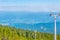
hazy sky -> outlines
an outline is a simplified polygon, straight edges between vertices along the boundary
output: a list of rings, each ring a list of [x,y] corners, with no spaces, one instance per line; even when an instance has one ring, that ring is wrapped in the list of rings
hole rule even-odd
[[[59,13],[60,9],[60,0],[0,0],[0,11],[33,11],[34,12],[39,11],[37,12],[44,11],[48,12],[52,11],[57,12],[58,11]]]

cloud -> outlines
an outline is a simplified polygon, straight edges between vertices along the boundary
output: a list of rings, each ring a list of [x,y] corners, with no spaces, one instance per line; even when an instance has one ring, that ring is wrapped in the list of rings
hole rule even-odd
[[[48,11],[55,11],[53,12],[58,11],[59,13],[60,9],[60,6],[50,6],[48,5],[44,6],[46,5],[42,6],[37,5],[39,6],[34,5],[36,6],[31,6],[25,5],[27,6],[23,5],[25,6],[0,6],[0,11],[39,11],[37,12],[42,11],[48,12],[46,11],[50,12]]]
[[[9,25],[9,23],[0,23],[0,25]]]
[[[58,11],[59,13],[60,9],[60,5],[55,3],[56,4],[52,3],[54,4],[50,3],[38,3],[40,2],[36,3],[30,3],[26,2],[28,3],[22,3],[24,2],[20,3],[10,2],[11,3],[7,2],[1,2],[0,5],[0,11],[29,11],[38,12],[42,11],[46,12],[49,11],[47,12],[51,11],[55,11],[53,12]]]

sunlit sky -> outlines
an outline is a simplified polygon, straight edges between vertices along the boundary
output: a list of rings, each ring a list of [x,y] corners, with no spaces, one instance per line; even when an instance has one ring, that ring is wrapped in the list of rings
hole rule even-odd
[[[0,0],[0,11],[34,11],[34,12],[38,11],[38,12],[42,11],[45,12],[43,11],[49,12],[50,11],[59,12],[60,10],[60,0]]]

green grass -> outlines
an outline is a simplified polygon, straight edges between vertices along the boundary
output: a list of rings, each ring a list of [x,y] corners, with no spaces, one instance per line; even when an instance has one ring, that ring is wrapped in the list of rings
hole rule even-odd
[[[35,35],[34,31],[25,30],[16,28],[14,27],[4,26],[0,25],[0,40],[50,40],[54,40],[54,34],[47,33],[37,32],[36,35],[36,39],[35,39]],[[57,40],[60,40],[60,35],[57,34]]]

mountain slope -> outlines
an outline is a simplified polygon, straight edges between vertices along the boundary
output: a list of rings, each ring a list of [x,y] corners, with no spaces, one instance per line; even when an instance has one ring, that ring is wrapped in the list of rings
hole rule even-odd
[[[36,37],[35,39],[35,35],[34,31],[25,30],[21,29],[18,29],[14,27],[4,26],[0,25],[0,40],[36,40],[34,39],[39,40],[53,40],[54,39],[53,34],[48,33],[36,32]],[[57,35],[57,39],[60,40],[60,35]]]

